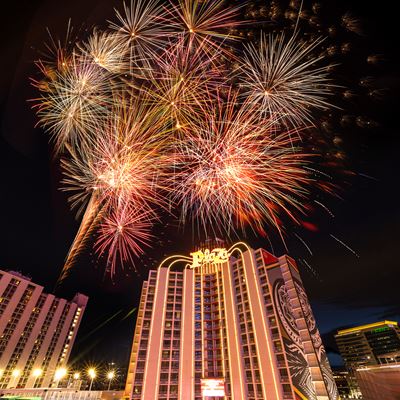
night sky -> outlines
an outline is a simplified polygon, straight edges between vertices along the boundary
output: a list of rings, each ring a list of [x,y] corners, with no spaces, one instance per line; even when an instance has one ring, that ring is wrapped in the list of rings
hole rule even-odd
[[[155,232],[154,248],[147,251],[137,264],[143,275],[138,277],[130,268],[118,272],[113,281],[104,273],[104,265],[88,250],[81,255],[73,272],[63,284],[55,289],[55,282],[79,225],[69,207],[66,194],[59,190],[61,174],[46,133],[35,127],[36,118],[28,101],[38,95],[28,80],[37,73],[32,62],[38,58],[47,38],[46,27],[60,36],[65,31],[69,17],[77,28],[84,24],[89,28],[113,17],[113,7],[122,4],[116,0],[73,0],[56,2],[52,0],[24,0],[2,4],[0,97],[1,109],[0,166],[2,187],[0,200],[1,230],[0,268],[20,271],[31,276],[34,282],[46,286],[46,290],[71,299],[75,292],[83,292],[91,297],[73,353],[72,362],[114,361],[122,368],[127,365],[135,320],[133,308],[137,305],[142,281],[146,276],[146,269],[157,265],[166,255],[190,252],[198,240],[189,229],[182,231],[174,221],[167,220],[166,226],[158,226]],[[400,245],[399,169],[398,94],[400,87],[399,64],[396,52],[398,33],[398,14],[389,1],[370,2],[354,1],[320,1],[342,12],[350,10],[362,20],[365,34],[362,39],[374,54],[382,54],[383,61],[371,71],[365,65],[365,71],[348,71],[350,77],[355,72],[367,76],[372,74],[384,97],[380,100],[359,103],[358,115],[366,115],[379,123],[374,129],[347,128],[341,135],[346,149],[346,167],[355,173],[344,181],[338,173],[339,197],[322,199],[336,216],[332,217],[322,210],[314,213],[311,220],[319,226],[318,232],[301,231],[301,236],[313,252],[312,256],[296,236],[288,234],[287,243],[290,255],[297,259],[306,259],[311,268],[300,262],[303,280],[332,363],[336,365],[341,363],[335,349],[333,333],[339,328],[386,319],[400,320],[399,287],[400,275],[397,251]],[[249,233],[244,239],[254,247],[261,246],[271,251],[268,241]],[[275,254],[282,255],[285,250],[277,238],[273,242]],[[355,251],[359,257],[332,238],[331,234],[343,241]]]

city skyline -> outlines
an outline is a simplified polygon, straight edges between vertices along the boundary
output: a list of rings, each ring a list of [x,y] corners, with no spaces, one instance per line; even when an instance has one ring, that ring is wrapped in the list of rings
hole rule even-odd
[[[333,220],[321,213],[316,217],[320,233],[302,232],[302,236],[313,253],[309,268],[305,262],[300,267],[323,336],[343,327],[386,319],[400,320],[400,314],[395,294],[397,273],[395,253],[396,225],[399,216],[392,185],[396,174],[391,165],[395,156],[394,121],[390,115],[392,104],[385,111],[378,105],[378,119],[382,126],[372,133],[357,133],[359,137],[350,139],[350,162],[358,173],[369,175],[373,180],[359,175],[352,180],[352,187],[340,191],[345,201],[331,199],[327,203],[336,216]],[[42,1],[38,7],[27,5],[21,20],[14,29],[15,40],[5,45],[5,53],[10,55],[7,59],[4,79],[9,91],[2,97],[2,134],[1,148],[7,193],[2,202],[6,231],[4,237],[5,249],[0,259],[2,268],[18,270],[33,276],[34,280],[51,290],[54,286],[73,236],[78,227],[68,209],[65,195],[57,191],[59,172],[55,169],[47,139],[39,129],[33,130],[34,116],[26,102],[31,92],[28,81],[31,71],[27,64],[41,43],[36,38],[45,36],[43,25],[50,25],[56,10],[43,11],[49,3]],[[71,293],[79,280],[79,291],[87,292],[93,302],[91,314],[88,318],[86,334],[90,334],[99,324],[114,316],[103,331],[92,333],[90,339],[103,340],[118,325],[126,333],[133,324],[135,314],[129,314],[138,304],[141,281],[146,278],[148,268],[157,266],[164,256],[173,253],[188,253],[200,240],[187,229],[183,234],[174,223],[169,222],[160,241],[142,257],[142,277],[138,277],[133,271],[119,272],[113,284],[102,272],[103,263],[93,264],[90,250],[78,260],[83,270],[74,272],[69,281],[57,288],[57,293]],[[390,58],[394,47],[389,43],[383,51],[387,55],[389,68],[382,69],[380,78],[386,86],[399,85],[392,71],[396,60]],[[266,247],[278,257],[285,253],[284,246],[275,237],[273,250],[267,241],[248,231],[247,236],[252,247]],[[294,258],[307,259],[308,251],[296,236],[287,238],[289,252]],[[94,23],[113,8],[101,3],[96,9],[97,15],[86,12]],[[372,8],[363,8],[355,1],[352,5],[359,17],[372,18]],[[70,6],[70,15],[79,21],[87,19],[77,8],[77,2]],[[331,233],[358,252],[359,258],[329,236]],[[26,39],[22,33],[17,32],[17,28],[31,30],[37,34]],[[125,348],[131,344],[125,334],[115,336],[115,341],[122,340]],[[382,29],[385,12],[380,10],[375,20]],[[380,35],[381,40],[394,29],[388,23]],[[48,16],[45,22],[35,15],[38,10]],[[68,18],[60,14],[55,20],[64,23]],[[21,114],[28,122],[13,122]],[[80,350],[90,347],[87,341],[76,348]],[[10,5],[10,15],[17,15],[16,10]],[[24,20],[29,22],[26,27],[21,27]],[[123,354],[120,346],[117,353]]]

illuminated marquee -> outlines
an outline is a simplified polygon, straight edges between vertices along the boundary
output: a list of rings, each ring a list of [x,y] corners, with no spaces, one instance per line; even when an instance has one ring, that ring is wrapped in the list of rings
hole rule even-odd
[[[225,384],[224,379],[201,379],[201,390],[202,396],[203,398],[210,397],[225,397]]]
[[[211,251],[207,249],[203,251],[201,250],[189,254],[193,257],[192,268],[200,267],[204,264],[218,263],[222,263],[228,261],[229,257],[227,249],[217,248]]]

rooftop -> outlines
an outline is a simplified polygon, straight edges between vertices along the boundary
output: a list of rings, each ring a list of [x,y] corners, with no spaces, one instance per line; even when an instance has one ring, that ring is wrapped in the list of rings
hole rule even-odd
[[[354,327],[338,331],[338,335],[345,335],[350,333],[354,333],[360,331],[369,330],[375,328],[383,327],[388,325],[393,326],[393,325],[398,326],[398,324],[396,321],[392,321],[384,320],[386,321],[382,321],[364,325]]]

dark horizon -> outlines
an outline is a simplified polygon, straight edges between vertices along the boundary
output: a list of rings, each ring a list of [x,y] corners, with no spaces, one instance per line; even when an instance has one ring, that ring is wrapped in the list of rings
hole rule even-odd
[[[63,8],[49,0],[27,1],[6,4],[3,25],[1,91],[1,124],[0,153],[3,188],[1,203],[3,231],[0,269],[15,270],[31,276],[33,281],[60,296],[71,298],[76,291],[89,295],[89,302],[71,359],[87,362],[96,360],[113,361],[123,367],[128,363],[136,316],[133,310],[137,305],[142,282],[150,268],[156,268],[165,256],[178,253],[188,254],[200,241],[188,227],[184,233],[172,218],[155,233],[154,245],[136,262],[143,275],[138,277],[132,269],[120,270],[113,281],[104,274],[104,259],[99,261],[90,248],[79,257],[76,267],[64,283],[56,287],[56,282],[65,258],[79,225],[69,207],[66,194],[60,191],[60,171],[47,135],[42,129],[34,127],[37,120],[28,100],[38,95],[28,80],[36,74],[33,60],[39,57],[47,36],[46,27],[60,35],[65,32],[69,17],[78,28],[82,23],[90,27],[113,16],[113,7],[122,4],[118,1],[66,1]],[[302,230],[301,237],[311,249],[313,256],[297,236],[289,234],[286,241],[290,255],[298,261],[305,286],[332,365],[341,365],[332,334],[339,329],[386,319],[400,320],[400,307],[398,299],[399,264],[396,255],[400,217],[396,185],[400,170],[397,161],[400,141],[397,124],[397,94],[399,86],[395,12],[388,1],[376,5],[354,0],[335,4],[338,10],[350,10],[365,24],[365,37],[361,38],[371,46],[371,54],[382,54],[383,61],[374,69],[366,64],[363,76],[374,75],[377,86],[384,89],[383,99],[369,102],[367,106],[360,100],[358,115],[365,115],[380,124],[372,129],[351,128],[345,131],[347,167],[355,174],[345,182],[340,182],[339,198],[324,198],[324,203],[335,214],[334,218],[322,210],[313,213],[313,221],[317,222],[318,232]],[[273,250],[266,239],[249,232],[241,238],[254,248],[261,247],[280,256],[286,252],[284,244],[273,236]],[[339,242],[334,237],[349,245],[358,256]]]

